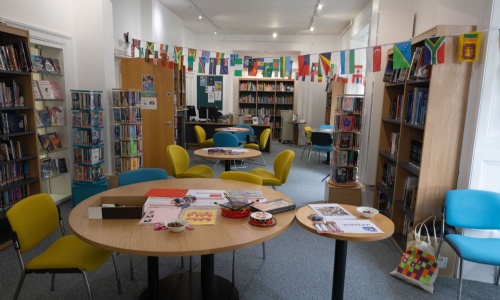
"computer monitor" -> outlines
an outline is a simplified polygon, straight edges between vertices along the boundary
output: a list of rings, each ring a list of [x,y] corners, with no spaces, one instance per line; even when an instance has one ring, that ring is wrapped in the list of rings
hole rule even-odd
[[[209,107],[208,112],[208,119],[213,121],[213,122],[217,123],[219,118],[219,112],[217,107]]]
[[[198,109],[198,118],[201,119],[206,120],[208,119],[209,113],[208,114],[209,107],[205,106],[199,106]]]
[[[187,117],[190,121],[191,120],[196,118],[196,111],[195,106],[187,106]]]

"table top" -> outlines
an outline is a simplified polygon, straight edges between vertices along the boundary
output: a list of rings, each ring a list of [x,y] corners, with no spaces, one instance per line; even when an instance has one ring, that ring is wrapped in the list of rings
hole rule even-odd
[[[265,198],[271,200],[280,198],[291,201],[287,196],[269,188],[245,182],[217,179],[185,178],[181,179],[169,179],[139,183],[111,189],[93,196],[78,204],[71,212],[69,218],[69,225],[73,233],[83,240],[98,247],[112,251],[145,256],[193,256],[219,253],[239,249],[260,243],[270,239],[282,233],[291,226],[295,216],[295,210],[280,213],[275,215],[276,225],[269,227],[259,227],[248,224],[248,219],[227,219],[221,216],[219,211],[214,225],[193,225],[194,230],[185,230],[176,234],[167,230],[154,231],[152,225],[138,225],[140,219],[117,219],[89,220],[88,215],[88,207],[102,196],[118,196],[123,195],[134,196],[142,196],[152,188],[183,188],[225,190],[262,190]]]
[[[210,148],[204,148],[195,150],[194,153],[197,156],[210,159],[225,160],[237,160],[248,159],[258,157],[262,154],[261,151],[248,148],[237,148],[239,147],[233,148],[224,147],[221,149],[249,150],[244,152],[240,152],[236,154],[227,154],[223,152],[210,153],[206,150]]]
[[[305,206],[297,210],[296,215],[296,219],[300,226],[311,232],[327,237],[339,240],[361,242],[378,241],[392,236],[394,229],[394,223],[384,215],[380,213],[370,219],[383,233],[371,233],[367,234],[351,233],[322,234],[319,234],[314,228],[312,222],[308,217],[311,214],[316,213],[309,206]],[[364,219],[356,209],[356,206],[342,204],[340,205],[356,217]]]
[[[249,132],[250,130],[249,128],[233,127],[220,127],[213,129],[218,132]]]
[[[295,124],[306,124],[306,122],[304,121],[290,121],[286,123]]]

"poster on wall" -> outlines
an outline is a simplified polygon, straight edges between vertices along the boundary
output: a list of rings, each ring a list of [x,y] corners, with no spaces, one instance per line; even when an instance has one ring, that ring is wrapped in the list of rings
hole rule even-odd
[[[215,85],[214,88],[215,86],[215,91],[221,91],[222,89],[222,82],[220,81],[215,81]]]
[[[208,77],[208,86],[214,86],[214,80],[215,80],[213,76],[209,76],[211,77]]]
[[[215,94],[214,92],[211,92],[207,94],[208,98],[207,99],[208,103],[214,103],[215,101],[215,97],[214,93]]]
[[[214,96],[214,100],[217,101],[221,101],[222,99],[222,95],[221,91],[215,91]]]
[[[200,84],[198,85],[203,86],[207,86],[207,77],[205,76],[200,76]]]
[[[142,75],[142,90],[145,91],[154,91],[154,75]]]
[[[153,92],[141,92],[141,109],[157,110],[157,94]]]

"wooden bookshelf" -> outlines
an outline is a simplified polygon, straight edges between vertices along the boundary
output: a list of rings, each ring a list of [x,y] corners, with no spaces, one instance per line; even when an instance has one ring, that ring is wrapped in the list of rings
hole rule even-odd
[[[412,51],[424,44],[424,38],[447,35],[446,40],[445,63],[432,66],[431,75],[429,79],[408,79],[395,83],[386,83],[383,100],[376,181],[374,196],[374,206],[389,216],[395,225],[395,233],[392,240],[401,252],[406,251],[407,232],[417,223],[432,215],[441,216],[441,210],[447,190],[456,189],[464,123],[467,104],[471,65],[467,63],[457,63],[458,37],[452,35],[473,31],[475,26],[443,26],[439,25],[413,38]],[[427,90],[427,104],[422,106],[425,110],[422,122],[408,119],[409,107],[409,95],[413,94],[413,100],[419,90]],[[405,191],[407,177],[417,177],[418,181],[413,202],[405,201],[405,194],[407,201],[409,193]],[[384,170],[389,163],[395,165],[394,180],[392,186],[383,182]],[[401,96],[400,117],[396,117],[394,105]],[[400,134],[397,143],[393,143],[393,133]],[[411,145],[418,141],[421,145],[420,151]],[[392,57],[393,52],[389,51],[388,58]]]

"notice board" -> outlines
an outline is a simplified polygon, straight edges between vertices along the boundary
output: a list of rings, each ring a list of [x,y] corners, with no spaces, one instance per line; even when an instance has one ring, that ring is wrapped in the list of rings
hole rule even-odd
[[[207,75],[197,75],[197,106],[217,106],[218,110],[222,111],[223,91],[223,76]]]

